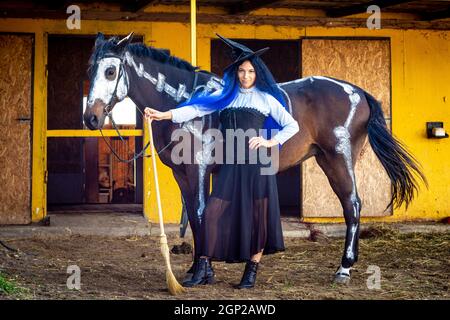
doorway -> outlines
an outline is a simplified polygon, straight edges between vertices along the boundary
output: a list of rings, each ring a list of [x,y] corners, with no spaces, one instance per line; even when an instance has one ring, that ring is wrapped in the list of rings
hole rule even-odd
[[[129,205],[142,213],[142,158],[130,163],[123,163],[117,160],[108,146],[108,143],[121,158],[128,159],[132,157],[136,151],[142,149],[142,138],[133,136],[115,137],[87,137],[79,136],[80,132],[88,129],[84,126],[82,118],[90,86],[88,74],[88,63],[95,41],[95,36],[72,36],[50,35],[48,39],[48,74],[47,129],[60,131],[68,133],[75,132],[73,136],[66,134],[62,136],[49,137],[47,141],[47,168],[48,172],[47,201],[49,210],[59,210],[61,206],[78,208],[82,205],[90,205],[96,208],[107,208],[110,204],[119,204]],[[122,102],[114,107],[113,116],[119,130],[136,129],[142,129],[142,122],[136,115],[136,109],[132,101],[127,98]],[[103,129],[112,129],[112,125],[107,121]],[[134,41],[142,41],[142,37],[136,37]]]

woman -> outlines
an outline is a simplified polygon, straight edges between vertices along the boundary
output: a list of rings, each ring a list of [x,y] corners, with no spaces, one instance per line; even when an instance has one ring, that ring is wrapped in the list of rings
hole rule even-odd
[[[261,175],[261,169],[265,166],[257,156],[257,161],[250,161],[249,149],[255,150],[261,147],[270,148],[281,145],[299,131],[298,124],[288,112],[282,94],[264,63],[258,56],[269,48],[255,52],[236,42],[219,36],[232,50],[235,61],[225,69],[224,76],[225,85],[221,91],[205,97],[194,97],[188,102],[166,112],[162,112],[149,108],[145,109],[146,117],[156,120],[171,120],[177,124],[219,110],[221,129],[226,139],[230,139],[225,131],[240,129],[246,130],[253,129],[257,132],[261,129],[283,128],[274,137],[267,139],[261,136],[254,136],[249,139],[247,150],[238,150],[235,144],[232,160],[229,164],[230,154],[225,155],[226,161],[221,165],[217,179],[204,211],[201,232],[201,244],[197,249],[202,256],[196,261],[192,278],[182,284],[187,287],[214,282],[214,273],[210,261],[246,262],[245,270],[238,288],[252,288],[255,283],[258,265],[263,254],[269,254],[284,250],[277,190],[276,175]],[[244,152],[245,163],[235,161],[238,152]]]

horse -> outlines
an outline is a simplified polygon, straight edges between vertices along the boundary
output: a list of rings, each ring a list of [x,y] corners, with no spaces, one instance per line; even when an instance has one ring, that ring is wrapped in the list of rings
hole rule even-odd
[[[319,76],[313,76],[277,84],[284,94],[291,114],[298,123],[301,130],[284,144],[280,151],[278,168],[279,172],[301,163],[310,157],[314,157],[326,176],[342,207],[346,225],[346,235],[343,255],[334,277],[335,283],[348,283],[350,279],[350,269],[358,260],[361,203],[356,186],[355,173],[355,163],[367,137],[374,152],[386,171],[392,184],[392,197],[388,207],[393,204],[398,207],[404,203],[407,208],[418,192],[419,180],[428,184],[419,164],[402,143],[392,135],[387,128],[380,102],[367,92],[355,85],[339,79]],[[222,88],[223,83],[221,78],[209,72],[198,69],[186,61],[171,55],[170,51],[147,46],[142,43],[131,43],[132,33],[120,40],[114,37],[107,40],[100,32],[96,39],[89,67],[91,85],[83,120],[90,130],[101,129],[115,104],[128,96],[141,111],[148,106],[161,111],[168,111],[198,93],[208,94]],[[204,162],[175,164],[171,159],[171,136],[175,129],[184,129],[195,139],[202,141],[209,139],[204,133],[211,128],[219,128],[218,111],[208,115],[180,124],[169,121],[154,121],[153,126],[153,137],[156,150],[162,162],[171,168],[175,179],[181,191],[183,205],[186,209],[195,247],[199,240],[201,217],[208,196],[210,175],[217,170],[218,165]],[[201,126],[193,126],[194,120],[201,120]]]

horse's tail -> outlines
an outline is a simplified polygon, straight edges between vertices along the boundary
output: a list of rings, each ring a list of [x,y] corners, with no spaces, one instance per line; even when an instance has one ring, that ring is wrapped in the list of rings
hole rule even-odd
[[[367,127],[370,145],[385,169],[391,181],[393,187],[391,200],[388,206],[389,207],[393,202],[398,209],[404,201],[406,205],[406,210],[413,199],[418,189],[418,184],[415,176],[419,176],[428,188],[428,184],[426,178],[422,172],[419,164],[415,158],[408,152],[405,146],[388,131],[380,103],[372,96],[368,92],[364,92],[370,108],[370,115]]]

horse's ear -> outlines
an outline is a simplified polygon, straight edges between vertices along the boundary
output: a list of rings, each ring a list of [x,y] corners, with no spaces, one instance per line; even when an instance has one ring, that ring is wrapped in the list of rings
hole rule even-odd
[[[131,32],[129,35],[122,39],[118,42],[116,48],[120,51],[127,47],[127,46],[131,41],[133,37],[134,32]]]
[[[95,43],[95,47],[98,47],[103,41],[104,43],[105,38],[103,34],[104,33],[98,32]]]

